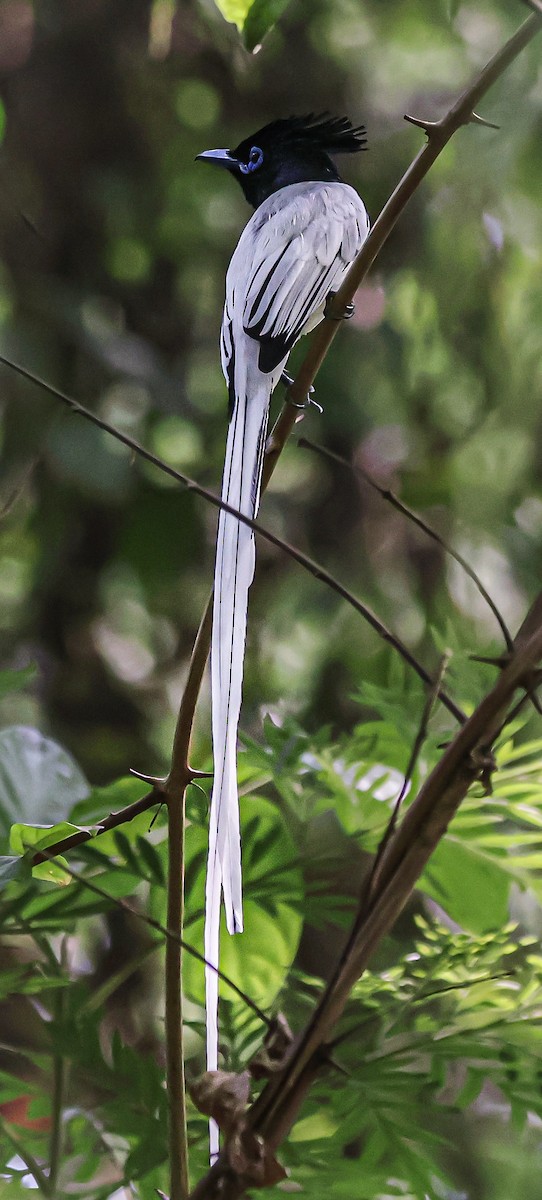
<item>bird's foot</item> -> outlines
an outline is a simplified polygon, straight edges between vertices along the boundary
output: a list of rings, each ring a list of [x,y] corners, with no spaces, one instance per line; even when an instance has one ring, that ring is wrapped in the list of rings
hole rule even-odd
[[[284,371],[281,376],[281,381],[285,387],[290,388],[294,384],[294,379],[288,372]],[[314,388],[311,384],[309,391],[309,395],[312,395],[314,392]]]
[[[310,406],[316,407],[319,412],[322,413],[324,409],[313,399],[315,390],[312,384],[309,389],[309,393],[305,401],[300,404],[296,403],[289,398],[289,403],[295,408],[302,410]],[[285,370],[281,376],[281,381],[288,389],[293,385],[294,381],[293,377],[289,375]]]
[[[338,315],[329,310],[336,295],[332,290],[327,297],[324,312],[324,316],[329,319],[338,320],[349,320],[354,316],[355,310],[355,305],[352,303],[347,303],[342,313]]]

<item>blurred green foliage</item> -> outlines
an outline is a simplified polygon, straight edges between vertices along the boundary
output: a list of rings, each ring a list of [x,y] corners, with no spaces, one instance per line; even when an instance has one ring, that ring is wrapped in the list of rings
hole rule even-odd
[[[36,371],[174,464],[218,490],[228,417],[217,349],[225,268],[249,210],[231,180],[193,161],[200,149],[231,144],[275,116],[327,109],[368,125],[369,152],[343,168],[375,216],[423,140],[402,114],[437,117],[528,11],[510,0],[293,0],[222,6],[249,46],[264,45],[252,56],[212,3],[168,0],[5,0],[0,9],[0,351]],[[58,836],[40,825],[94,827],[103,815],[143,794],[127,768],[165,774],[189,654],[211,580],[216,513],[103,434],[3,368],[1,378],[0,587],[2,767],[0,773],[4,941],[0,944],[5,1049],[0,1060],[2,1102],[29,1104],[2,1134],[2,1191],[26,1193],[22,1148],[47,1163],[53,1078],[60,1056],[72,1064],[59,1195],[70,1186],[104,1199],[129,1179],[145,1198],[166,1185],[160,938],[47,863],[41,879],[31,879],[20,848]],[[514,631],[538,588],[542,565],[542,206],[541,39],[530,45],[484,100],[483,114],[501,129],[463,128],[438,161],[389,240],[317,379],[322,413],[305,415],[302,432],[368,470],[431,521],[475,567]],[[471,796],[427,870],[420,889],[345,1015],[345,1022],[372,1021],[372,1041],[344,1041],[348,1071],[319,1083],[286,1151],[294,1180],[312,1197],[400,1195],[530,1200],[538,1195],[540,962],[527,938],[540,935],[540,744],[528,723],[502,749],[494,797]],[[408,760],[423,701],[414,683],[356,614],[274,548],[261,541],[251,603],[242,723],[247,936],[227,945],[225,967],[265,1006],[280,1002],[297,1028],[328,969]],[[502,650],[494,619],[458,566],[349,471],[298,448],[292,440],[262,505],[261,520],[321,561],[376,609],[432,671],[443,646],[453,651],[446,684],[464,707],[476,703],[495,673],[468,657]],[[164,913],[165,825],[161,815],[150,834],[148,817],[90,842],[69,864],[161,921]],[[200,946],[207,798],[193,788],[190,803],[187,936]],[[236,998],[225,998],[222,1014],[226,1065],[245,1065],[262,1032]],[[201,969],[187,962],[190,1073],[202,1069]],[[208,690],[203,691],[191,761],[210,766]],[[439,712],[412,785],[426,773],[450,727]],[[194,1113],[191,1122],[193,1177],[205,1166],[205,1122]],[[427,980],[420,962],[454,992],[417,1004]]]
[[[297,1188],[318,1200],[326,1195],[441,1197],[511,1195],[524,1170],[514,1148],[542,1115],[542,960],[538,943],[542,852],[542,740],[519,742],[506,733],[498,745],[495,795],[488,801],[474,788],[431,861],[395,931],[373,957],[373,967],[356,985],[339,1024],[332,1066],[316,1083],[281,1154]],[[12,770],[0,776],[0,811],[16,810],[27,822],[14,824],[0,845],[1,908],[0,1001],[4,1029],[0,1063],[0,1124],[5,1135],[2,1172],[12,1187],[45,1170],[44,1195],[69,1195],[77,1185],[87,1196],[105,1197],[128,1185],[144,1198],[167,1186],[166,1106],[162,1081],[163,961],[165,932],[146,925],[146,916],[164,921],[167,856],[166,817],[142,814],[121,829],[100,833],[98,818],[138,798],[146,788],[129,778],[91,792],[66,750],[19,727],[2,732]],[[410,747],[398,734],[387,687],[371,693],[378,717],[334,743],[326,733],[312,739],[293,722],[266,725],[264,737],[242,754],[246,934],[224,941],[223,969],[266,1013],[280,1008],[293,1028],[301,1028],[333,967],[362,881],[401,785]],[[200,950],[207,835],[206,806],[199,789],[191,788],[188,808],[185,937]],[[221,1047],[227,1069],[245,1071],[263,1039],[262,1020],[231,987],[222,984]],[[188,1078],[198,1076],[203,1066],[203,970],[200,960],[184,954]],[[82,827],[92,832],[91,840],[70,854],[69,874],[58,860],[31,870],[24,849],[38,850]],[[190,1160],[194,1183],[206,1167],[207,1122],[189,1107]],[[43,805],[57,824],[33,826],[28,793],[29,772],[42,779]],[[62,1161],[55,1192],[46,1190],[52,1131],[61,1128]],[[438,721],[416,775],[425,775],[438,756]],[[497,1150],[505,1126],[511,1156],[504,1171]],[[63,1063],[61,1102],[54,1085]],[[495,1191],[497,1174],[510,1190]],[[413,710],[423,700],[410,695]]]

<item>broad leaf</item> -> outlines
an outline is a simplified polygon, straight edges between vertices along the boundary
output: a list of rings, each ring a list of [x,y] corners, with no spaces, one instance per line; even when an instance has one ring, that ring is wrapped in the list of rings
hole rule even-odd
[[[245,817],[242,828],[244,884],[245,934],[231,938],[223,928],[221,939],[221,968],[262,1007],[269,1005],[282,985],[285,970],[293,960],[301,932],[301,917],[298,911],[302,884],[300,871],[295,862],[295,847],[276,808],[260,797],[253,796],[241,802]],[[188,860],[186,883],[187,905],[186,938],[195,946],[203,948],[203,905],[207,839],[206,831],[193,827],[187,831]],[[187,956],[184,969],[186,990],[197,1000],[203,1000],[203,966]],[[226,986],[223,993],[232,998]]]
[[[254,0],[248,11],[242,32],[245,44],[250,51],[255,50],[259,46],[265,35],[274,25],[288,5],[289,0]]]
[[[254,50],[288,5],[289,0],[216,0],[217,6],[227,21],[234,23],[242,34],[245,44],[249,50]]]
[[[24,822],[33,825],[46,821],[55,824],[69,816],[74,805],[89,794],[89,786],[83,774],[71,756],[59,744],[32,728],[21,726],[12,726],[0,731],[0,837],[8,835],[11,824]]]

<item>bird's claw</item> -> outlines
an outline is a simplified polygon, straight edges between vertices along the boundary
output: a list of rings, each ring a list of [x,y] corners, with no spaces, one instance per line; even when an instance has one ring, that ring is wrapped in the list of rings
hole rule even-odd
[[[326,301],[324,312],[324,316],[329,319],[340,321],[341,320],[349,320],[354,316],[355,310],[355,305],[350,302],[346,304],[342,313],[338,315],[331,311],[332,304],[335,297],[336,293],[332,291],[328,295]]]
[[[294,408],[302,410],[311,405],[317,408],[320,413],[324,412],[322,408],[313,398],[315,390],[311,384],[306,400],[303,403],[299,404],[288,398],[289,402]],[[292,387],[294,380],[285,370],[281,376],[281,381],[288,389]]]
[[[285,371],[283,371],[281,378],[281,382],[288,388],[292,387],[294,382],[294,378]],[[315,388],[311,385],[309,389],[309,395],[313,395]]]

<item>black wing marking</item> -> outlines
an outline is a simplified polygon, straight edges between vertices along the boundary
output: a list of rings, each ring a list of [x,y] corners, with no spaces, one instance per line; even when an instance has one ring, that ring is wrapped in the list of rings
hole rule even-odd
[[[246,268],[243,325],[245,332],[260,343],[259,368],[263,373],[270,373],[283,361],[311,318],[322,312],[328,293],[337,288],[368,233],[368,222],[363,204],[352,188],[344,184],[320,185],[309,184],[296,188],[292,197],[254,225],[252,236],[246,238],[243,257]],[[244,234],[239,246],[240,251],[245,238]]]

